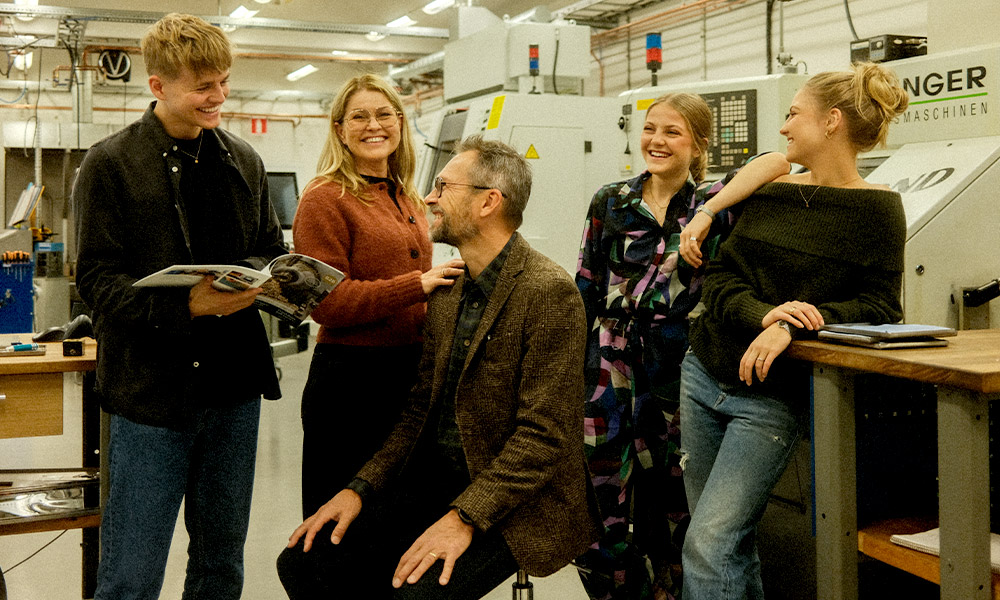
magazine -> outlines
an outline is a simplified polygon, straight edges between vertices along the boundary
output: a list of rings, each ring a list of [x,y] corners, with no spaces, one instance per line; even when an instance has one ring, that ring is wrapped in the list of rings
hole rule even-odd
[[[241,291],[258,287],[264,291],[256,297],[255,304],[258,308],[292,324],[300,324],[344,277],[342,272],[314,258],[299,254],[291,253],[277,257],[261,271],[252,268],[232,265],[174,265],[150,275],[134,283],[134,287],[193,287],[206,276],[214,277],[213,287],[225,291]]]

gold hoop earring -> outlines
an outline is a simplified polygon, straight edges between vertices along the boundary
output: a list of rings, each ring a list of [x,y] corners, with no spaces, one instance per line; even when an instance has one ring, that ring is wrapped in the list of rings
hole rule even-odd
[[[831,131],[826,129],[825,134],[826,139],[830,139],[831,135]]]

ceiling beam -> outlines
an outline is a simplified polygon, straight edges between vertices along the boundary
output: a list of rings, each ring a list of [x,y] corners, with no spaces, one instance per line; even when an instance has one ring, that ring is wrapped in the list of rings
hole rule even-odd
[[[317,33],[354,34],[362,35],[375,32],[398,37],[414,37],[448,39],[449,33],[448,29],[421,27],[391,28],[381,25],[353,24],[307,21],[297,21],[254,17],[247,19],[217,16],[201,16],[205,21],[220,26],[228,26],[243,29],[260,29]],[[51,6],[27,6],[8,3],[0,3],[0,15],[20,15],[59,20],[72,19],[83,21],[146,24],[153,24],[166,14],[157,12],[102,9],[70,8]]]

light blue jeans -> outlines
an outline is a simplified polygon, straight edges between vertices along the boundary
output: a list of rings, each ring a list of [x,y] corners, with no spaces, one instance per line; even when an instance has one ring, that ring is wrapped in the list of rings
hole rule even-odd
[[[260,404],[259,398],[230,408],[208,409],[194,417],[192,430],[178,431],[135,423],[117,415],[111,416],[109,457],[110,490],[101,525],[101,551],[95,600],[154,600],[158,599],[180,503],[185,500],[184,522],[190,538],[183,599],[239,600],[243,585],[243,547],[246,538],[253,486]]]
[[[756,530],[771,492],[787,465],[800,433],[800,411],[782,400],[754,393],[752,386],[721,384],[709,374],[694,354],[690,353],[683,360],[680,396],[683,477],[692,518],[682,550],[684,600],[756,600],[764,598],[756,545]]]

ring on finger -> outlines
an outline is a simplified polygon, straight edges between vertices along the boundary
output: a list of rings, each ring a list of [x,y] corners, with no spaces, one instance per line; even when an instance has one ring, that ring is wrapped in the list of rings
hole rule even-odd
[[[792,313],[796,311],[796,307],[792,306],[794,307],[789,308],[788,311],[790,313]]]
[[[757,359],[756,357],[756,362],[764,362],[764,359],[759,357]]]
[[[428,552],[428,555],[436,560],[438,557],[438,555],[433,552]]]
[[[697,242],[698,240],[699,239],[695,236],[692,236],[688,239],[693,242]]]

